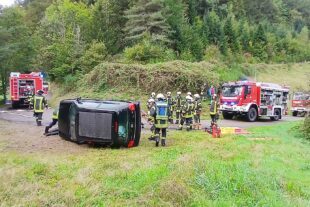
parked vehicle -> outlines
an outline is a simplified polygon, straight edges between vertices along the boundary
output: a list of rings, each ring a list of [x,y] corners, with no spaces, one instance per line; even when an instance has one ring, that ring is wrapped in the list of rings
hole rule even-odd
[[[29,105],[29,97],[34,95],[38,90],[43,90],[43,78],[40,73],[21,74],[22,73],[16,72],[12,72],[10,75],[10,81],[9,79],[10,85],[10,90],[12,106],[14,108],[20,107],[18,106],[22,105]]]
[[[236,82],[226,83],[223,85],[222,92],[220,98],[220,109],[222,112],[224,119],[232,119],[236,115],[245,115],[248,121],[256,121],[258,117],[270,117],[270,119],[276,121],[282,118],[283,115],[287,114],[287,106],[289,91],[289,87],[283,87],[277,84],[269,83],[256,82],[246,81],[240,81]]]
[[[139,145],[141,130],[141,120],[140,103],[117,101],[90,100],[86,99],[78,99],[74,100],[70,99],[68,100],[64,100],[60,102],[58,124],[59,134],[62,138],[79,143],[97,143],[106,145],[110,145],[114,147],[133,147]]]
[[[293,95],[291,109],[293,117],[294,116],[299,116],[297,115],[304,116],[306,115],[306,113],[310,112],[310,93],[299,92],[295,92]]]

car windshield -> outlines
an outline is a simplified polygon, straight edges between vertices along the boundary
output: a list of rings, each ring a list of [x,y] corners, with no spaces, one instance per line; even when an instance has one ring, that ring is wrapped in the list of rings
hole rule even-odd
[[[129,111],[125,110],[119,113],[119,118],[118,116],[119,120],[118,120],[119,122],[118,133],[119,137],[120,137],[124,140],[126,140],[128,135],[128,112]]]
[[[224,88],[223,86],[222,95],[225,97],[235,97],[239,95],[241,95],[242,87],[243,86],[225,86]]]

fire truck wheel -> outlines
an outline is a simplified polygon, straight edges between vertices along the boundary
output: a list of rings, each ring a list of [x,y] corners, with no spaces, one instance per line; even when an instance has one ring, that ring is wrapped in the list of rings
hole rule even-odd
[[[12,104],[12,108],[14,109],[19,108],[20,104],[18,101],[13,101]]]
[[[225,112],[223,112],[223,118],[226,119],[232,119],[234,115],[234,114],[229,113]]]
[[[251,122],[252,122],[256,121],[257,117],[257,110],[253,107],[251,107],[248,112],[247,115],[247,120]]]
[[[292,114],[293,116],[297,116],[298,115],[298,111],[293,111]]]
[[[270,120],[277,121],[281,118],[281,113],[280,109],[275,109],[274,111],[274,115],[276,116],[270,118],[272,119]]]

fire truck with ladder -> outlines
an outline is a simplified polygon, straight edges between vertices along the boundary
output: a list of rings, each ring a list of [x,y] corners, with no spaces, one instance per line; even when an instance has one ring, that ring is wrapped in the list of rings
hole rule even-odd
[[[310,112],[310,93],[300,92],[295,92],[293,95],[291,106],[292,115],[294,116],[301,115],[299,116],[304,116],[308,113]]]
[[[29,97],[34,95],[38,90],[43,90],[46,95],[48,90],[44,88],[43,79],[43,75],[42,77],[41,73],[37,73],[33,72],[29,74],[22,74],[18,72],[11,72],[10,77],[9,84],[10,82],[10,93],[12,105],[13,108],[17,108],[21,105],[29,105]]]
[[[269,83],[246,81],[240,81],[236,82],[227,83],[223,84],[222,91],[220,97],[220,110],[222,112],[224,119],[232,119],[236,115],[241,115],[246,116],[247,120],[251,122],[255,121],[260,117],[270,117],[270,119],[276,121],[282,118],[283,115],[287,114],[287,108],[289,92],[289,88],[281,86],[277,84]]]

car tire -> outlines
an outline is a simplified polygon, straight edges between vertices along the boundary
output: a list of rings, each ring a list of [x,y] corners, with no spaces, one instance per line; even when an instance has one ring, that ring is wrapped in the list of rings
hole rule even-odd
[[[20,102],[18,101],[13,101],[12,104],[12,108],[15,109],[19,108],[20,104]]]
[[[253,107],[251,107],[248,112],[247,115],[247,120],[251,122],[253,122],[257,120],[258,115],[257,110]]]
[[[298,115],[298,111],[294,111],[293,110],[292,115],[296,117]]]

